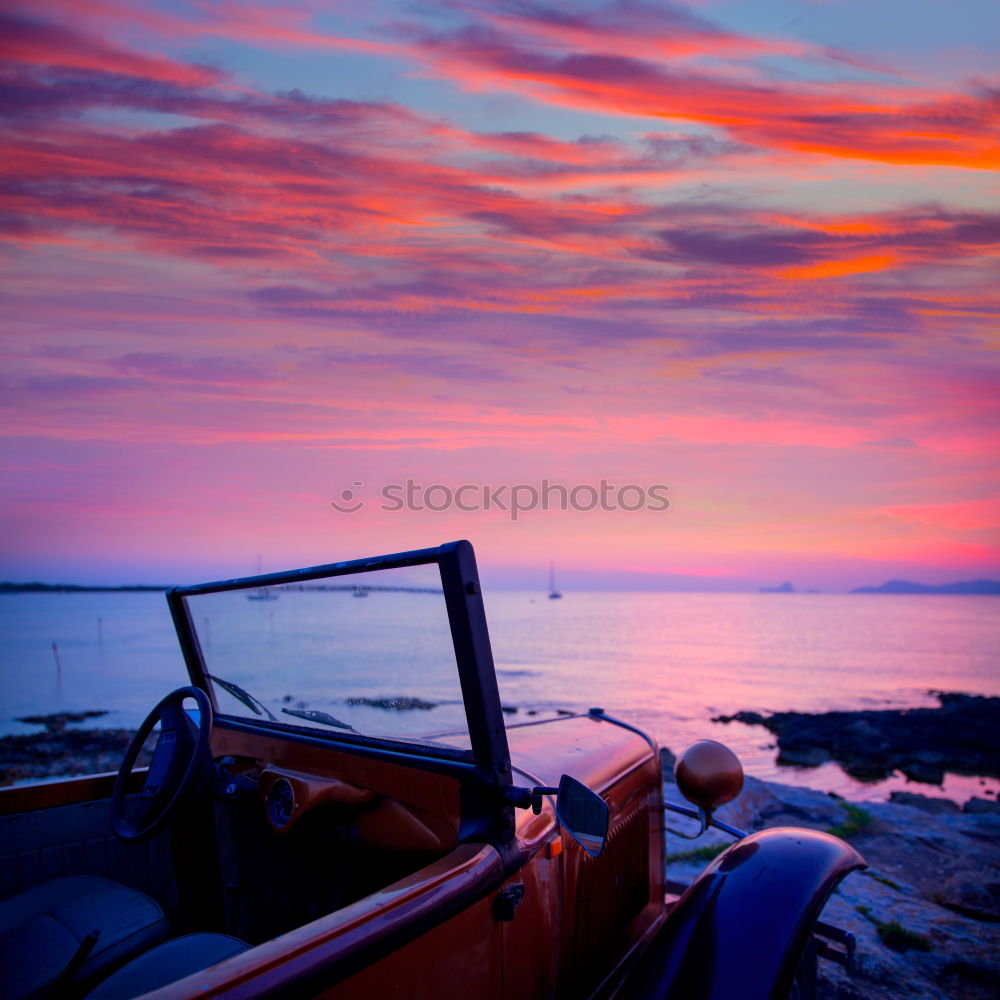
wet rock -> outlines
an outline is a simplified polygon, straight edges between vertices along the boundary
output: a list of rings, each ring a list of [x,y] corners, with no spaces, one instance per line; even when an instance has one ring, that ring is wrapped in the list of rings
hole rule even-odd
[[[812,767],[831,758],[839,762],[849,774],[863,780],[886,778],[898,769],[916,782],[941,785],[946,771],[1000,777],[1000,742],[994,736],[1000,728],[1000,698],[936,692],[941,707],[876,711],[809,713],[783,712],[765,716],[755,712],[740,712],[712,720],[725,723],[733,721],[763,726],[777,736],[780,762]]]
[[[92,710],[80,712],[63,712],[37,716],[19,717],[16,721],[33,725],[42,725],[49,733],[60,734],[66,731],[68,724],[82,722],[107,715],[107,710]]]
[[[838,741],[851,746],[862,745],[868,747],[873,754],[883,753],[889,747],[889,740],[881,731],[875,719],[870,718],[868,713],[864,713],[860,717],[851,719],[843,726],[838,735]]]
[[[910,806],[920,809],[925,812],[937,814],[953,813],[953,814],[961,812],[959,806],[954,802],[948,799],[931,797],[919,794],[902,791],[893,791],[890,796],[890,801],[896,804]]]
[[[768,724],[769,718],[759,713],[750,711],[740,711],[731,715],[720,715],[712,719],[711,721],[726,724],[733,722],[738,722],[749,725],[760,725],[771,728]]]
[[[780,764],[809,767],[819,766],[831,759],[830,751],[822,747],[782,747],[776,760]]]
[[[972,797],[963,807],[965,812],[975,814],[995,813],[1000,815],[1000,802],[976,797]]]
[[[352,705],[360,705],[377,708],[386,711],[428,711],[438,706],[436,703],[415,697],[405,696],[381,697],[367,697],[357,696],[346,698],[347,704]]]
[[[945,772],[942,766],[916,761],[911,761],[900,766],[902,772],[910,781],[921,783],[941,786],[944,782]]]

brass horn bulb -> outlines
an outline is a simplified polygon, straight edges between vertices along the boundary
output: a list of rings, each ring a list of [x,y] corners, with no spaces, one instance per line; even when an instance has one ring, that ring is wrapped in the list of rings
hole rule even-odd
[[[708,811],[712,811],[736,798],[742,789],[744,781],[743,768],[737,756],[725,745],[713,740],[701,740],[691,745],[682,753],[675,766],[675,778],[678,789],[687,800]]]

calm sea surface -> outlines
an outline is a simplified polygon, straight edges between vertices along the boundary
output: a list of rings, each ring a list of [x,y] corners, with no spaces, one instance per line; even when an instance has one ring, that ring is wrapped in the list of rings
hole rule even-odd
[[[770,734],[761,728],[711,723],[711,717],[744,709],[813,711],[934,705],[930,689],[1000,695],[1000,600],[994,598],[878,595],[579,593],[551,602],[543,593],[495,592],[487,596],[487,610],[503,703],[518,710],[508,721],[530,721],[529,712],[584,711],[594,705],[644,727],[675,752],[702,736],[725,741],[739,754],[749,775],[835,791],[854,799],[883,798],[896,787],[962,799],[998,787],[997,781],[949,775],[943,788],[908,784],[902,776],[874,784],[857,783],[833,764],[810,769],[777,767]],[[0,734],[37,731],[15,718],[58,711],[109,709],[98,725],[135,727],[163,694],[187,681],[163,594],[83,593],[0,595]],[[440,597],[373,593],[364,602],[329,593],[298,602],[289,594],[274,602],[244,602],[246,618],[283,649],[293,649],[304,632],[298,604],[330,620],[334,636],[356,635],[356,620],[393,604],[393,619],[404,636]],[[295,700],[327,712],[345,702],[334,678],[327,685],[313,658],[312,667],[284,666],[254,678],[254,695]],[[426,696],[415,668],[382,680],[368,676],[369,690],[389,696]]]

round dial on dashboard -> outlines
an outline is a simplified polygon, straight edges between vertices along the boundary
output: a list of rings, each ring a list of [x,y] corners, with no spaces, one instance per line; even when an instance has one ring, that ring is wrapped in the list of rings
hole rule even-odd
[[[290,783],[283,777],[279,777],[274,781],[268,794],[268,802],[267,807],[269,820],[276,829],[283,829],[290,825],[295,805],[293,789]]]

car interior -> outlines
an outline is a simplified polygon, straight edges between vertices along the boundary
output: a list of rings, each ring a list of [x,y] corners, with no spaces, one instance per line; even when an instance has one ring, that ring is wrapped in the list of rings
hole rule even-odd
[[[182,802],[159,831],[127,843],[112,834],[114,800],[103,799],[3,817],[6,882],[31,886],[0,901],[0,956],[5,972],[5,995],[12,1000],[65,993],[71,983],[80,995],[106,1000],[134,996],[347,907],[447,857],[459,845],[458,782],[453,778],[375,758],[359,758],[269,737],[255,737],[219,731],[216,743],[236,743],[240,753],[218,756],[224,788],[211,796]],[[141,790],[126,797],[127,810],[142,804]],[[44,872],[87,872],[38,879]]]
[[[286,696],[289,622],[297,598],[304,622],[311,603],[341,601],[340,627],[362,615],[355,578],[331,595],[307,584],[326,575],[317,570],[294,592],[280,573],[266,583],[232,581],[200,588],[210,597],[211,625],[198,602],[199,588],[180,590],[168,598],[193,681],[201,683],[167,694],[141,726],[110,791],[108,775],[0,792],[3,847],[0,910],[0,954],[7,1000],[70,996],[95,1000],[127,1000],[325,918],[330,940],[355,934],[347,951],[357,951],[355,903],[375,901],[385,916],[375,938],[418,914],[421,891],[447,892],[449,868],[474,866],[476,876],[455,891],[469,892],[477,879],[503,877],[497,862],[463,846],[483,839],[468,778],[476,775],[459,689],[457,709],[463,724],[456,738],[454,701],[441,713],[419,707],[410,687],[396,712],[380,707],[387,671],[350,706],[343,698],[336,710],[347,722]],[[264,585],[275,586],[285,614],[270,616],[270,631],[285,628],[272,676],[249,664],[254,644],[267,660],[257,596]],[[404,609],[425,595],[394,583],[381,592],[368,581],[371,607],[376,594]],[[410,652],[413,627],[405,620],[388,638],[392,653]],[[414,724],[406,713],[424,712],[423,728],[445,727],[431,739],[404,731]],[[317,648],[317,636],[295,634],[294,655]],[[361,726],[392,727],[402,717],[401,730],[369,738]],[[240,680],[215,678],[223,659]],[[153,753],[148,767],[136,767],[144,746]],[[249,648],[238,628],[253,621]],[[356,652],[359,639],[348,637],[341,643]],[[336,661],[321,666],[336,676]]]

